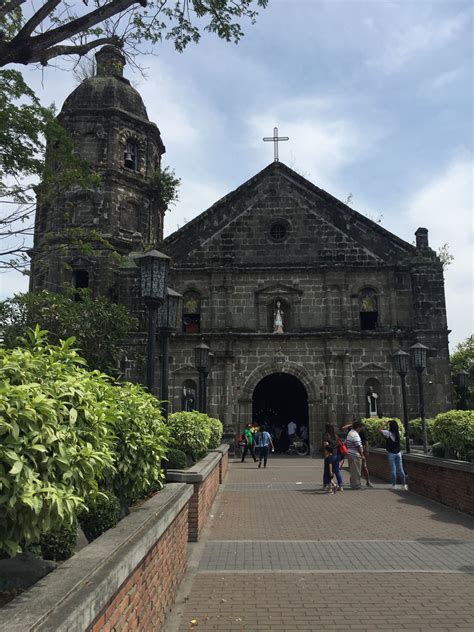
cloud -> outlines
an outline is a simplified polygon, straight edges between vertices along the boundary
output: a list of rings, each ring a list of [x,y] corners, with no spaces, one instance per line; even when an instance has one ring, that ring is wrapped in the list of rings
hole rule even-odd
[[[455,159],[440,173],[435,176],[408,200],[405,220],[413,227],[423,226],[429,229],[430,245],[436,250],[445,243],[449,244],[449,249],[455,260],[445,271],[445,281],[448,321],[448,326],[454,331],[451,335],[451,347],[473,333],[473,264],[472,257],[474,238],[473,213],[474,209],[473,186],[474,161],[468,156],[460,156]]]
[[[387,74],[396,72],[420,55],[439,49],[455,39],[470,24],[470,12],[462,13],[448,17],[439,16],[435,19],[420,21],[419,15],[417,23],[408,23],[410,19],[410,13],[404,12],[403,20],[398,23],[392,24],[390,30],[386,31],[387,38],[385,46],[378,58],[369,60],[366,64]]]

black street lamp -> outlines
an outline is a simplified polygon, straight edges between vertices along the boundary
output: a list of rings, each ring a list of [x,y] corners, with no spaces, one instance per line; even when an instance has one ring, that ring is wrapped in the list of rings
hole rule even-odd
[[[396,371],[400,376],[401,382],[403,409],[403,420],[405,431],[406,453],[410,453],[409,430],[406,391],[406,377],[409,366],[409,354],[400,349],[392,355],[393,365]]]
[[[154,394],[155,386],[156,341],[157,314],[158,309],[165,299],[169,269],[170,258],[157,250],[152,250],[137,258],[140,268],[141,295],[148,310],[147,362],[146,373],[146,385],[150,392]]]
[[[199,411],[205,413],[207,412],[207,378],[209,373],[210,359],[210,348],[203,342],[195,348],[195,365],[199,374],[199,392],[198,397],[199,407]]]
[[[461,410],[466,410],[467,406],[466,400],[466,396],[469,386],[469,381],[470,375],[469,371],[465,370],[466,369],[461,369],[457,374],[457,384],[460,396],[460,406]]]
[[[166,424],[168,420],[169,406],[168,384],[169,370],[169,338],[172,332],[176,328],[178,311],[181,295],[172,289],[168,287],[166,291],[166,298],[158,310],[157,324],[161,335],[161,372],[160,399],[163,400],[163,412]]]
[[[419,406],[422,429],[423,441],[423,450],[425,454],[428,453],[428,445],[426,424],[425,413],[424,394],[422,374],[427,365],[427,357],[428,347],[420,343],[416,343],[410,347],[410,354],[413,367],[417,371],[419,400]]]

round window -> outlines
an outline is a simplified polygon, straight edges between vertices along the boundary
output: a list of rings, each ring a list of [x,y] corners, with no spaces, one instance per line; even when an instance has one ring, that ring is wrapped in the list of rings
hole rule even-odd
[[[288,233],[288,229],[287,225],[282,222],[275,222],[270,229],[270,235],[273,240],[278,242],[283,241],[287,237]]]

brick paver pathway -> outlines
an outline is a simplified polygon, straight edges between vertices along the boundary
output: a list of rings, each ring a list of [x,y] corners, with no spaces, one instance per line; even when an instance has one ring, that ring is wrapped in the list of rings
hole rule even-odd
[[[322,460],[273,457],[266,470],[257,470],[253,463],[233,462],[216,500],[202,542],[192,546],[189,569],[165,632],[187,632],[191,630],[205,630],[209,632],[305,632],[339,630],[408,631],[474,630],[474,542],[473,519],[409,492],[394,491],[384,484],[377,484],[374,488],[328,495],[321,491]]]

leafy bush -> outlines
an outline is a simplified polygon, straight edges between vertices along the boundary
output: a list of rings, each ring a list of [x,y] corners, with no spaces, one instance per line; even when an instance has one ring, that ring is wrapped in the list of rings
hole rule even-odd
[[[114,466],[109,445],[107,425],[109,410],[99,390],[107,378],[96,372],[88,372],[80,365],[84,362],[72,347],[73,338],[53,347],[46,342],[44,333],[37,329],[29,332],[29,341],[24,348],[0,349],[0,550],[12,555],[20,551],[23,543],[38,542],[42,533],[48,532],[56,525],[72,526],[77,512],[82,508],[84,497],[97,488],[97,476]]]
[[[202,457],[206,452],[211,435],[211,429],[209,424],[207,415],[194,411],[187,412],[183,411],[174,413],[169,416],[168,427],[170,431],[170,446],[181,450],[192,457],[195,461]]]
[[[474,463],[474,450],[469,450],[466,455],[466,460],[472,463]]]
[[[110,425],[114,438],[111,447],[115,469],[112,475],[111,487],[123,504],[128,504],[132,499],[141,497],[149,491],[152,485],[158,483],[162,486],[164,482],[164,474],[161,468],[161,461],[166,455],[169,431],[163,420],[159,401],[140,385],[129,383],[124,383],[119,386],[108,385],[107,399],[111,407],[110,416]]]
[[[400,433],[400,441],[402,442],[405,436],[403,424],[399,419],[395,418],[381,417],[383,418],[376,417],[371,418],[366,418],[361,420],[366,429],[369,446],[378,447],[385,447],[386,443],[386,439],[378,429],[382,426],[388,430],[388,423],[390,419],[396,419]]]
[[[41,535],[40,540],[40,544],[41,554],[44,559],[58,561],[62,561],[71,557],[77,542],[77,525],[75,522],[71,525],[64,525]]]
[[[185,469],[187,464],[187,460],[186,455],[184,451],[177,449],[173,448],[168,451],[167,456],[167,467],[170,469]]]
[[[432,427],[432,432],[434,440],[440,443],[444,447],[455,451],[460,459],[464,459],[469,451],[474,449],[474,410],[451,410],[440,414],[435,417]]]
[[[432,453],[433,456],[439,458],[444,458],[445,456],[445,447],[440,443],[437,443],[433,444],[431,449]]]
[[[117,497],[110,493],[101,492],[86,503],[86,508],[78,515],[78,521],[89,543],[98,537],[107,530],[115,526],[119,522],[121,510],[120,503]]]
[[[414,444],[421,445],[423,442],[423,435],[422,431],[421,418],[415,418],[409,422],[410,435],[413,440]],[[428,444],[433,444],[432,428],[434,420],[432,419],[426,419],[425,422],[426,422],[427,436]]]
[[[214,418],[208,417],[208,421],[211,431],[211,435],[208,444],[208,449],[213,449],[217,448],[220,444],[222,439],[223,430],[223,426],[221,421]]]

